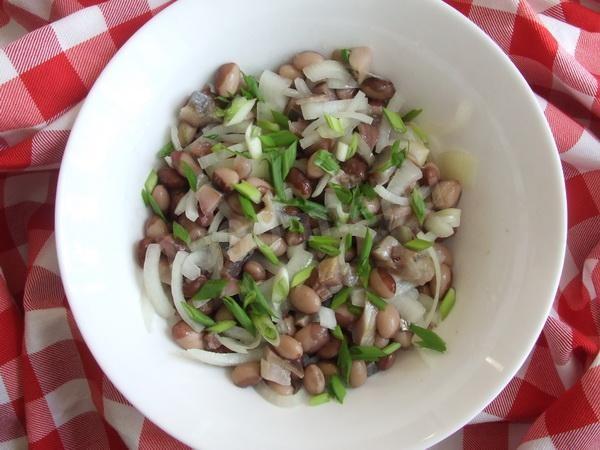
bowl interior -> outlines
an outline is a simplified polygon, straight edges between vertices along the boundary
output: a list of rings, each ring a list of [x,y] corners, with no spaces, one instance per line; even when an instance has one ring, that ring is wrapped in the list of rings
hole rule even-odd
[[[198,2],[184,0],[167,9],[129,41],[109,65],[90,94],[74,128],[62,166],[57,207],[57,235],[61,271],[73,312],[89,347],[107,375],[134,405],[168,432],[194,447],[237,449],[243,436],[245,448],[363,448],[366,442],[387,447],[422,447],[435,443],[464,424],[500,391],[522,362],[540,330],[551,303],[562,263],[565,231],[564,194],[560,169],[550,134],[529,90],[505,57],[481,32],[445,5],[432,1],[365,1],[243,2]],[[438,329],[450,348],[444,356],[425,351],[404,353],[391,370],[377,375],[359,390],[350,392],[343,406],[332,403],[316,408],[279,409],[265,402],[253,391],[234,388],[225,371],[182,359],[165,323],[156,316],[151,333],[145,328],[140,301],[140,272],[133,259],[133,244],[140,238],[146,214],[139,193],[157,151],[166,140],[175,112],[191,91],[203,85],[222,62],[235,61],[248,73],[258,74],[264,68],[274,69],[298,50],[314,49],[329,53],[333,48],[369,45],[374,51],[374,72],[392,78],[409,106],[425,108],[420,122],[437,138],[437,149],[461,148],[475,155],[479,166],[473,185],[465,189],[460,205],[464,221],[453,242],[458,300],[454,311]]]

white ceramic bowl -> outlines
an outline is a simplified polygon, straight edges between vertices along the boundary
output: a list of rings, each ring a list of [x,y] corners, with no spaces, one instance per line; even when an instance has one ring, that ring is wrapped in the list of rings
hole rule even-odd
[[[559,162],[551,135],[532,93],[511,63],[481,31],[449,7],[437,1],[353,0],[253,2],[242,0],[203,2],[183,0],[170,7],[136,33],[110,63],[90,93],[74,126],[62,165],[56,212],[56,225],[61,272],[70,304],[83,336],[103,370],[130,401],[160,427],[189,445],[209,449],[403,448],[431,446],[462,426],[498,394],[525,359],[542,327],[554,295],[562,263],[565,240],[565,197]],[[260,398],[253,390],[233,387],[225,371],[181,358],[165,324],[157,318],[150,334],[141,315],[139,273],[133,258],[133,243],[140,238],[145,214],[139,192],[158,149],[165,141],[176,110],[190,92],[209,80],[218,64],[234,60],[249,73],[275,67],[303,48],[322,50],[368,44],[375,51],[374,72],[391,77],[411,105],[424,108],[423,123],[452,123],[459,108],[463,126],[442,136],[446,148],[461,147],[478,159],[477,181],[462,196],[463,224],[455,239],[457,304],[453,312],[437,331],[448,342],[448,353],[409,352],[389,371],[377,375],[358,390],[350,392],[343,407],[333,402],[317,408],[278,409]]]

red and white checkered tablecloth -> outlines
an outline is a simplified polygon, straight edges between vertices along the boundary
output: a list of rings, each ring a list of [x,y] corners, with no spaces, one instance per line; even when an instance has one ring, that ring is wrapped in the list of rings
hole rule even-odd
[[[73,120],[94,80],[118,48],[143,24],[167,4],[166,0],[0,0],[0,448],[172,448],[183,447],[136,411],[101,372],[82,339],[68,307],[57,267],[53,225],[57,172]],[[446,0],[491,36],[513,61],[530,84],[549,123],[559,149],[568,196],[568,243],[562,279],[549,319],[527,361],[500,395],[471,423],[442,443],[439,448],[499,449],[510,448],[534,449],[547,448],[582,449],[600,448],[600,88],[600,1],[592,0]]]

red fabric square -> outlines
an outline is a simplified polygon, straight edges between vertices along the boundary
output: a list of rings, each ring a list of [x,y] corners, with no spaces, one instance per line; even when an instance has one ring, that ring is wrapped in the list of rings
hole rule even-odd
[[[468,16],[470,12],[471,8],[472,5],[470,0],[445,0],[445,2],[463,14],[463,15]]]
[[[17,72],[22,73],[40,65],[46,61],[61,53],[62,49],[56,35],[51,27],[42,27],[25,35],[18,40],[8,44],[4,50],[11,61]]]
[[[85,87],[78,75],[71,65],[68,59],[64,54],[60,54],[45,63],[22,74],[21,78],[29,91],[38,107],[46,120],[50,120],[64,110],[83,99],[87,92]],[[57,88],[52,89],[53,85]]]
[[[568,211],[568,223],[569,229],[582,221],[594,216],[597,212],[594,206],[594,201],[582,175],[578,175],[566,181],[567,196],[570,201]]]
[[[501,11],[490,8],[473,5],[468,17],[472,20],[501,47],[503,51],[508,52],[510,47],[515,18],[514,14],[505,11]]]
[[[24,417],[20,417],[13,404],[10,402],[8,403],[0,404],[0,443],[18,438],[24,434],[24,431],[20,421]]]
[[[575,122],[568,116],[551,104],[548,104],[544,112],[559,151],[560,152],[565,152],[574,146],[580,138],[584,130],[584,128],[579,124]]]
[[[576,384],[575,386],[564,394],[561,399],[563,406],[569,405],[570,408],[577,411],[577,414],[565,414],[564,410],[554,408],[547,411],[545,416],[545,420],[548,431],[552,435],[570,431],[593,423],[599,420],[589,402],[580,384]]]
[[[35,441],[29,442],[29,450],[38,450],[59,449],[63,449],[64,447],[61,441],[60,436],[56,429],[51,432],[42,438]]]
[[[508,448],[509,428],[509,424],[504,422],[499,422],[495,423],[485,423],[474,425],[468,425],[463,428],[463,449],[468,450],[468,449],[477,450],[481,449],[492,450],[505,450]]]
[[[62,443],[65,449],[75,448],[88,449],[105,449],[109,448],[108,442],[104,430],[103,422],[99,415],[96,411],[91,411],[79,415],[73,418],[58,428]]]
[[[149,12],[109,29],[109,32],[117,48],[120,48],[131,35],[138,29],[148,20],[153,16]]]
[[[562,1],[561,6],[566,22],[576,27],[578,27],[591,32],[600,32],[600,13],[575,2],[566,2]]]
[[[85,86],[89,89],[105,66],[117,50],[110,33],[105,32],[66,51],[66,55]]]
[[[0,328],[3,334],[2,343],[0,346],[0,366],[1,366],[18,357],[21,353],[21,340],[18,336],[22,336],[23,330],[23,321],[20,313],[15,305],[5,310],[0,313]]]
[[[597,76],[600,76],[600,32],[592,33],[585,31],[581,31],[575,50],[575,57],[586,69]]]
[[[546,67],[551,69],[554,62],[558,45],[552,34],[532,17],[525,17],[529,13],[524,11],[521,3],[519,9],[520,14],[515,17],[514,27],[510,49],[510,54],[518,56],[522,56],[537,60]]]
[[[36,105],[32,100],[31,96],[25,84],[19,77],[16,77],[0,85],[0,111],[3,111],[0,115],[0,131],[11,130],[17,128],[24,128],[40,124],[44,122],[44,117]]]
[[[525,421],[534,419],[539,415],[555,401],[554,397],[540,390],[524,379],[521,384],[517,395],[508,414],[507,413],[506,419],[512,421]]]

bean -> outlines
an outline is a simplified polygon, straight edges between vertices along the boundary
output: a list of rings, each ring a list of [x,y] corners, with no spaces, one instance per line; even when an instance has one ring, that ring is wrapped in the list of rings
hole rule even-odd
[[[177,190],[172,190],[170,193],[171,201],[170,199],[169,212],[169,216],[172,220],[176,220],[177,216],[175,213],[176,208],[179,203],[185,194],[186,192],[181,191]],[[187,186],[187,181],[186,184]]]
[[[174,259],[177,252],[183,250],[188,250],[185,244],[177,239],[174,238],[172,234],[167,234],[160,238],[159,244],[161,248],[162,253],[167,257],[170,262]]]
[[[395,91],[395,87],[391,81],[373,77],[369,77],[364,80],[360,85],[360,89],[371,99],[380,100],[388,100],[394,95]]]
[[[349,57],[349,64],[351,68],[356,72],[358,81],[362,82],[365,76],[369,71],[372,61],[372,52],[370,48],[366,47],[356,47],[351,49]]]
[[[215,315],[215,320],[220,321],[231,320],[235,320],[234,317],[227,307],[223,306],[221,306],[217,311]]]
[[[277,383],[275,383],[271,381],[266,381],[266,384],[275,392],[280,395],[286,396],[295,394],[294,393],[294,388],[291,384],[287,386],[281,385]]]
[[[270,183],[260,178],[254,177],[248,177],[247,182],[251,184],[259,190],[263,195],[267,192],[272,192],[273,188]]]
[[[424,284],[426,285],[420,286],[417,288],[420,294],[426,295],[428,296],[432,296],[432,293],[429,284]]]
[[[308,393],[312,395],[316,395],[322,393],[325,389],[325,377],[321,369],[315,364],[311,364],[305,368],[304,375],[303,383],[304,387]]]
[[[183,215],[176,221],[181,225],[188,231],[190,238],[192,242],[197,240],[205,236],[207,232],[207,229],[196,222],[193,222]]]
[[[177,172],[181,175],[185,177],[184,163],[188,165],[196,175],[199,175],[201,171],[199,164],[193,156],[187,152],[181,151],[174,151],[171,155],[173,166]],[[186,188],[188,183],[186,178]]]
[[[336,374],[338,374],[338,370],[337,366],[333,363],[328,361],[320,361],[316,364],[322,372],[325,377],[328,378]]]
[[[230,207],[233,212],[239,215],[243,215],[243,211],[240,203],[238,193],[234,192],[229,194],[225,197],[226,204]]]
[[[350,326],[356,321],[357,317],[349,311],[346,304],[344,304],[335,310],[336,321],[340,326],[345,328]]]
[[[294,67],[298,70],[302,70],[306,67],[322,61],[324,60],[324,57],[320,54],[316,52],[312,51],[305,51],[299,53],[295,55],[292,62]]]
[[[295,333],[294,338],[301,343],[304,353],[315,353],[328,342],[329,338],[328,330],[315,323],[310,323]]]
[[[237,155],[234,160],[234,169],[237,173],[241,180],[247,178],[250,174],[252,170],[252,164],[251,160],[240,155]]]
[[[260,235],[260,239],[272,249],[276,256],[281,256],[285,254],[287,250],[287,245],[284,239],[277,235],[272,233],[265,233]]]
[[[377,331],[382,338],[389,339],[396,333],[400,327],[400,316],[396,308],[392,305],[388,304],[384,310],[377,313],[376,324]]]
[[[451,284],[452,280],[452,272],[450,267],[446,264],[440,264],[441,279],[439,297],[442,298],[448,290]],[[429,287],[431,292],[435,293],[436,285],[436,277],[435,275],[429,283]]]
[[[341,345],[341,341],[337,339],[330,339],[328,343],[323,346],[317,353],[317,357],[318,356],[323,359],[330,359],[336,357],[339,351]]]
[[[152,192],[152,196],[158,205],[160,210],[164,212],[168,210],[170,201],[170,197],[169,193],[166,188],[162,185],[159,184],[155,186]]]
[[[306,314],[314,314],[318,312],[321,306],[321,299],[311,287],[304,285],[299,285],[291,290],[289,296],[291,303],[297,310]]]
[[[352,175],[359,178],[361,180],[365,180],[368,168],[368,165],[363,158],[358,155],[356,155],[351,158],[342,164],[342,168],[347,174]]]
[[[262,264],[256,261],[247,261],[243,267],[243,271],[247,273],[256,281],[263,281],[266,277],[266,272]]]
[[[212,148],[213,144],[210,142],[200,142],[196,141],[186,149],[191,154],[195,157],[198,158],[205,156],[212,153]]]
[[[301,343],[292,337],[288,335],[280,335],[280,341],[279,346],[275,347],[275,351],[282,357],[291,360],[295,360],[302,357],[303,353],[303,349]]]
[[[344,100],[351,99],[355,96],[358,91],[358,89],[354,88],[347,88],[343,89],[337,89],[335,92],[338,99]]]
[[[387,370],[393,365],[396,359],[396,357],[397,351],[393,353],[378,360],[377,365],[378,369],[382,371]]]
[[[292,167],[287,177],[286,181],[292,185],[292,189],[297,196],[302,198],[307,199],[311,196],[313,188],[310,181],[302,171],[295,167]]]
[[[220,66],[217,72],[215,82],[215,87],[219,95],[226,97],[235,95],[239,88],[241,77],[240,69],[236,63],[227,63]]]
[[[454,207],[458,202],[461,192],[461,186],[459,182],[454,180],[447,180],[445,181],[441,181],[434,186],[433,187],[431,193],[433,205],[438,210]]]
[[[281,66],[280,66],[278,70],[278,74],[283,77],[289,79],[294,80],[297,78],[303,78],[303,74],[291,64],[285,64]]]
[[[423,177],[425,181],[428,186],[433,186],[437,184],[439,180],[440,176],[440,171],[437,165],[432,162],[427,162],[422,169]]]
[[[366,381],[368,376],[367,371],[367,366],[365,361],[356,360],[352,362],[350,372],[350,377],[349,381],[352,388],[356,388],[362,386]]]
[[[322,177],[326,173],[322,169],[315,164],[315,160],[318,153],[314,152],[309,158],[307,162],[306,176],[312,179],[318,179]]]
[[[220,167],[215,169],[213,173],[212,180],[213,185],[218,189],[225,192],[231,192],[235,184],[239,183],[240,179],[239,174],[235,170],[225,167]]]
[[[396,284],[394,279],[387,271],[382,268],[378,267],[371,271],[369,279],[369,287],[378,295],[383,298],[389,299],[393,297],[395,293],[396,289]]]
[[[379,135],[379,128],[377,125],[373,124],[360,123],[357,128],[360,135],[363,140],[367,145],[371,149],[373,149],[377,142]]]
[[[203,345],[202,334],[195,331],[186,323],[182,319],[173,326],[171,331],[173,338],[177,344],[181,347],[185,349],[203,349]]]
[[[148,237],[144,237],[146,238],[141,239],[136,246],[136,259],[140,267],[143,267],[145,259],[146,252],[148,245],[154,242],[154,239]]]
[[[168,228],[164,221],[159,217],[155,215],[150,216],[145,223],[145,236],[152,239],[157,239],[163,237],[169,233]]]
[[[183,177],[174,169],[170,167],[166,166],[159,169],[157,173],[159,182],[163,185],[169,189],[184,189],[188,186],[187,180]]]
[[[389,339],[385,338],[378,334],[377,333],[374,342],[374,346],[379,348],[383,348],[387,346],[389,343]]]
[[[398,331],[393,337],[392,339],[396,342],[400,343],[401,345],[401,349],[406,349],[411,347],[412,343],[413,333],[409,331]]]
[[[287,231],[285,234],[285,240],[288,246],[293,246],[298,245],[304,242],[305,238],[304,234],[296,232]]]
[[[253,386],[257,384],[261,381],[260,370],[260,363],[257,361],[251,361],[239,365],[234,368],[231,374],[232,380],[235,385],[239,387],[246,387]]]
[[[201,287],[207,280],[205,276],[201,275],[195,280],[189,280],[185,279],[182,286],[182,290],[185,298],[191,298],[195,294],[196,294]]]

